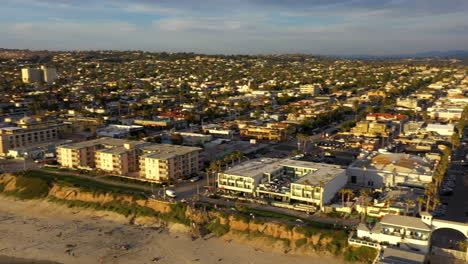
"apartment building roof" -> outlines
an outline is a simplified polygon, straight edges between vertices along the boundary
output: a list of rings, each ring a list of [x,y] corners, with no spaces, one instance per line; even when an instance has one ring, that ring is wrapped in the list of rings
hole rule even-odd
[[[176,156],[187,154],[192,152],[201,150],[201,148],[184,146],[167,144],[150,144],[152,145],[148,145],[141,147],[142,151],[149,153],[142,156],[143,157],[147,158],[162,159],[169,159]]]
[[[312,185],[319,185],[321,182],[326,183],[330,181],[340,174],[345,172],[345,170],[340,168],[340,166],[334,165],[287,159],[263,158],[261,159],[251,160],[240,164],[224,172],[225,174],[232,175],[236,175],[244,177],[249,177],[257,180],[261,179],[264,173],[271,173],[284,167],[305,168],[313,170],[310,172],[296,180],[295,183],[303,184],[307,182]]]
[[[140,148],[146,145],[150,145],[151,143],[144,142],[140,141],[131,141],[119,146],[108,148],[100,149],[95,152],[99,152],[112,154],[117,155],[119,155],[125,153],[129,151],[134,150],[137,148]]]
[[[393,215],[387,214],[382,218],[381,223],[381,224],[385,225],[389,225],[402,227],[411,228],[428,231],[431,231],[431,228],[423,222],[422,222],[421,218],[409,216]]]
[[[115,147],[124,146],[124,144],[128,144],[132,145],[137,144],[142,144],[147,142],[141,141],[134,141],[122,139],[111,138],[107,137],[104,137],[102,138],[86,141],[70,144],[64,146],[60,146],[63,148],[74,149],[78,149],[95,146],[98,145],[103,145],[111,147]]]
[[[303,168],[308,168],[313,169],[313,171],[299,178],[295,183],[304,184],[307,182],[307,184],[316,185],[320,185],[321,182],[325,184],[332,180],[338,175],[345,173],[345,169],[342,169],[341,166],[330,164],[317,163],[304,161],[292,160],[286,160],[281,164],[284,166]]]

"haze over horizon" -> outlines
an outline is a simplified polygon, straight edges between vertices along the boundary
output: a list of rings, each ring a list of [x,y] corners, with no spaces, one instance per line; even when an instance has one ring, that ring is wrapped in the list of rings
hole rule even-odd
[[[135,50],[156,51],[239,54],[300,53],[346,55],[391,55],[421,53],[431,51],[467,50],[468,46],[468,1],[462,0],[439,1],[433,0],[297,0],[291,1],[269,0],[239,0],[235,1],[221,0],[162,0],[158,1],[144,0],[119,0],[103,2],[96,0],[4,0],[0,14],[1,48],[12,48],[62,50]]]

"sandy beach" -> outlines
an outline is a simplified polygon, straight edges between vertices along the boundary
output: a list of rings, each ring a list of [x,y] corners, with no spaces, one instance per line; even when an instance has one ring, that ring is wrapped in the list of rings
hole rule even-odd
[[[336,259],[319,256],[294,256],[282,253],[282,249],[261,249],[225,240],[210,236],[193,240],[187,232],[178,231],[177,226],[169,229],[165,228],[151,228],[128,224],[128,219],[120,215],[107,212],[97,212],[85,209],[71,208],[44,201],[21,201],[13,198],[0,196],[0,231],[2,235],[0,239],[0,263],[72,263],[165,263],[169,264],[182,263],[246,263],[265,264],[280,263],[284,264],[317,263],[340,263]],[[18,259],[6,259],[6,256],[34,260],[36,262]],[[120,245],[126,245],[129,249],[115,248]]]

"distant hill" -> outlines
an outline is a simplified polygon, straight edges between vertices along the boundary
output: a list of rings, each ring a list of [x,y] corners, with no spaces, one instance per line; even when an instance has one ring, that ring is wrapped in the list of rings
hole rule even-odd
[[[340,55],[326,55],[324,56],[339,58],[358,58],[367,59],[390,58],[418,58],[441,57],[453,57],[457,58],[464,57],[468,57],[468,50],[454,50],[452,51],[432,51],[419,53],[409,54],[381,55],[383,56],[373,55],[344,55],[346,56]]]

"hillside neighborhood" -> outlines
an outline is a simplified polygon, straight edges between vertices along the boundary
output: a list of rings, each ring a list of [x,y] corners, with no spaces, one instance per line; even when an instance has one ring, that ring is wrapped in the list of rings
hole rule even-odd
[[[299,226],[304,219],[332,225],[347,232],[349,245],[374,248],[379,251],[373,263],[445,263],[444,258],[460,264],[467,262],[468,214],[467,178],[468,156],[468,69],[456,59],[442,58],[418,59],[342,59],[304,55],[206,55],[190,53],[155,53],[136,51],[103,51],[41,52],[0,49],[0,173],[22,173],[29,171],[74,177],[140,188],[149,198],[178,203],[201,202],[223,208],[233,208],[240,212],[257,209],[294,218]]]

